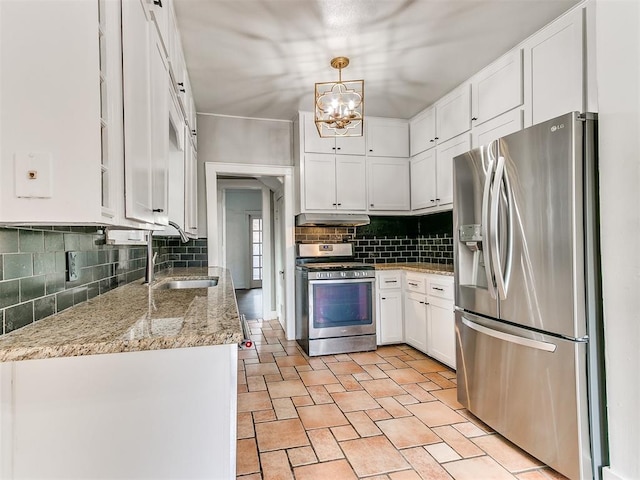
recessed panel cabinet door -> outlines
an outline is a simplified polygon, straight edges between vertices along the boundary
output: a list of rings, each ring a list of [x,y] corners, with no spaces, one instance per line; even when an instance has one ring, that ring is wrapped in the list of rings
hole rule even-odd
[[[402,293],[401,289],[393,290],[380,291],[379,295],[379,344],[387,344],[400,343],[404,342],[402,299]]]
[[[122,2],[123,69],[125,152],[125,188],[126,196],[125,210],[127,218],[149,223],[154,223],[152,200],[152,179],[150,166],[151,150],[151,106],[150,77],[150,24],[145,5],[139,0]]]
[[[434,358],[456,369],[455,348],[455,322],[453,308],[453,302],[449,300],[435,299],[430,298],[427,308],[429,325],[428,326],[428,354]]]
[[[427,352],[427,321],[426,296],[410,292],[405,294],[405,342],[408,344],[425,353]]]
[[[435,146],[436,144],[436,109],[432,107],[424,111],[410,121],[410,155],[414,156]]]
[[[439,143],[444,142],[471,129],[471,88],[470,84],[464,84],[448,94],[436,103],[437,139]]]
[[[152,48],[150,60],[151,108],[151,138],[152,142],[151,153],[152,187],[152,203],[154,215],[154,223],[160,225],[168,225],[168,177],[169,111],[168,103],[169,99],[168,81],[169,77],[162,48],[159,41],[152,42]],[[156,32],[151,32],[153,38],[159,40]]]
[[[336,174],[336,207],[341,210],[366,210],[366,162],[364,156],[346,155],[341,156],[337,156],[335,160],[336,164],[335,168]]]
[[[336,175],[335,156],[324,154],[305,154],[304,161],[304,192],[305,208],[308,210],[336,210]]]
[[[471,150],[470,139],[470,135],[467,133],[454,138],[442,144],[437,147],[437,166],[436,170],[437,176],[437,190],[438,196],[437,200],[439,205],[453,204],[453,158],[456,156]]]
[[[437,191],[436,188],[436,149],[431,149],[422,153],[411,159],[411,174],[410,178],[411,182],[411,209],[414,210],[436,206]]]
[[[368,201],[370,210],[410,210],[410,192],[409,163],[408,159],[396,158],[385,158],[371,157],[367,159],[368,167]]]

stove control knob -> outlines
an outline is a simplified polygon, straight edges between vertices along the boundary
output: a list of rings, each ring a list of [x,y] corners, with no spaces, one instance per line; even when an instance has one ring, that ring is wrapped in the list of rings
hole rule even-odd
[[[340,272],[340,274],[342,277],[346,277],[346,272]]]
[[[354,272],[354,276],[357,277],[361,276],[360,275],[360,272],[356,272],[358,271]]]

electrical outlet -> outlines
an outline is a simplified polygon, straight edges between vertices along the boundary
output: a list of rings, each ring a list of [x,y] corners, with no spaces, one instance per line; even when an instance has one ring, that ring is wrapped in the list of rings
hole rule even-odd
[[[66,252],[66,259],[67,281],[73,281],[78,280],[79,276],[79,269],[80,267],[78,263],[78,252],[74,252],[68,251],[70,252]]]

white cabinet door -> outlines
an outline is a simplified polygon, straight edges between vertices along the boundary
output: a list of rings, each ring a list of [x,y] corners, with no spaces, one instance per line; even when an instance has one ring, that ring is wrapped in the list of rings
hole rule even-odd
[[[453,307],[453,302],[446,300],[429,298],[429,303],[427,307],[428,325],[428,354],[432,357],[455,369],[456,367],[455,344],[455,325]]]
[[[436,109],[431,107],[422,112],[411,120],[410,121],[410,155],[414,156],[435,146],[436,144]]]
[[[197,183],[197,169],[198,171],[197,154],[192,143],[187,139],[185,158],[185,212],[184,216],[185,220],[184,231],[195,236],[198,234],[198,222],[197,199],[198,194]]]
[[[391,344],[404,342],[403,319],[402,292],[400,288],[392,290],[385,290],[379,291],[378,296],[379,300],[378,305],[378,316],[379,320],[378,327],[378,344]]]
[[[475,148],[484,145],[486,145],[492,141],[520,130],[523,128],[523,109],[517,108],[480,125],[474,127],[472,131],[472,147]]]
[[[146,8],[142,0],[133,0],[122,3],[123,70],[124,119],[125,141],[125,214],[129,218],[148,223],[154,223],[152,199],[152,179],[150,166],[151,150],[151,132],[150,49],[150,24]]]
[[[409,163],[408,159],[394,158],[383,158],[371,157],[367,159],[368,169],[368,174],[369,210],[410,210],[410,194]]]
[[[437,199],[438,205],[447,205],[453,203],[453,157],[469,151],[471,147],[469,134],[463,134],[437,146],[437,165],[436,169],[437,181]]]
[[[365,121],[366,132],[367,156],[384,157],[409,157],[409,125],[407,121],[403,120],[390,118],[368,117]]]
[[[436,128],[437,136],[436,138],[440,144],[467,131],[471,128],[471,86],[468,82],[448,94],[436,103]]]
[[[350,155],[344,155],[335,157],[336,191],[336,207],[341,210],[366,210],[366,161],[364,156]]]
[[[414,210],[436,206],[437,191],[436,188],[436,149],[430,149],[414,157],[410,161],[411,201],[411,209]]]
[[[301,112],[301,121],[303,128],[304,151],[308,153],[335,153],[335,140],[332,138],[324,138],[320,137],[315,124],[312,113],[308,112]]]
[[[150,61],[151,129],[151,153],[152,189],[152,202],[154,223],[158,225],[168,225],[168,175],[169,165],[168,161],[169,137],[169,77],[164,53],[157,33],[152,31],[152,40]]]
[[[169,38],[169,30],[170,26],[169,15],[169,0],[147,0],[148,8],[150,12],[150,15],[159,36],[160,44],[166,55],[168,56],[170,51]]]
[[[502,57],[483,70],[472,78],[472,122],[475,127],[523,104],[522,50],[518,49]]]
[[[331,210],[336,208],[336,167],[334,155],[316,154],[305,154],[304,159],[304,192],[305,208],[308,210]]]
[[[572,111],[583,111],[584,100],[583,87],[583,9],[578,9],[562,17],[528,39],[524,44],[525,86],[525,104],[526,110],[525,127],[541,122]]]
[[[336,154],[343,155],[365,155],[365,136],[343,137],[335,137],[335,150]]]
[[[427,352],[427,321],[426,296],[411,292],[405,294],[404,308],[405,316],[405,342],[417,349],[425,353]]]

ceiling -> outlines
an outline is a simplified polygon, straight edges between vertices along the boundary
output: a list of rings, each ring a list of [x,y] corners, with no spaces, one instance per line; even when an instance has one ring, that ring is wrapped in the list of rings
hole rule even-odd
[[[224,115],[291,120],[298,110],[312,110],[314,83],[337,80],[338,72],[330,66],[330,60],[337,56],[348,56],[352,62],[343,72],[343,80],[365,80],[365,113],[374,116],[410,118],[581,0],[174,0],[176,14],[197,111]]]

